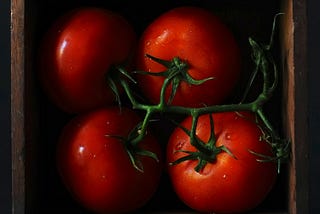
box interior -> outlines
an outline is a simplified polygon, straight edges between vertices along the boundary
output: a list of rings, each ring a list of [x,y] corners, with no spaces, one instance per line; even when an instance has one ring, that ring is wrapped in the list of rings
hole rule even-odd
[[[128,19],[134,26],[138,35],[142,33],[144,28],[157,16],[171,8],[186,5],[193,5],[208,8],[220,17],[233,31],[242,51],[244,77],[247,76],[252,66],[248,41],[248,37],[252,36],[260,41],[268,43],[274,15],[281,11],[283,1],[273,0],[263,1],[245,0],[241,1],[229,0],[222,1],[202,0],[197,1],[185,0],[170,1],[166,0],[154,2],[144,1],[137,2],[128,0],[106,1],[92,0],[94,1],[76,0],[63,1],[59,0],[51,1],[31,0],[26,2],[26,53],[28,54],[26,62],[27,66],[26,75],[27,81],[26,100],[27,123],[25,124],[27,129],[26,144],[26,207],[27,213],[58,213],[62,211],[73,213],[89,213],[73,200],[61,182],[55,167],[55,147],[61,128],[73,117],[60,111],[44,95],[37,81],[36,72],[36,57],[38,45],[45,31],[49,28],[51,23],[59,16],[72,9],[83,6],[97,6],[117,11]],[[170,187],[168,177],[164,175],[158,191],[148,204],[137,212],[193,212],[190,208],[186,207],[176,196]],[[275,186],[264,202],[257,207],[253,212],[261,213],[266,212],[270,213],[287,212],[288,198],[288,171],[285,163]],[[282,116],[283,107],[282,102],[282,88],[281,81],[277,92],[264,108],[270,117],[273,124],[280,133],[284,131],[279,120]],[[281,47],[278,37],[275,53],[278,64],[282,63],[280,51]],[[242,91],[244,85],[240,82],[238,91]],[[279,29],[280,32],[287,29]],[[234,99],[240,96],[236,94]],[[242,81],[246,81],[245,77]]]

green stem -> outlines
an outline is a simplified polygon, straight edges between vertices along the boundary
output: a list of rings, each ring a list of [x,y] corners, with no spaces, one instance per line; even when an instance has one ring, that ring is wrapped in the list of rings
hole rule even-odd
[[[192,124],[190,132],[190,144],[196,148],[197,148],[199,152],[206,154],[210,154],[211,150],[209,149],[208,148],[202,141],[198,140],[197,136],[196,135],[196,130],[199,116],[195,111],[192,115]]]
[[[151,116],[152,115],[154,111],[151,110],[153,109],[151,109],[147,110],[147,111],[142,124],[140,129],[138,131],[138,136],[130,142],[134,145],[137,145],[144,137],[146,135],[147,129]]]
[[[271,133],[275,133],[275,132],[271,124],[263,112],[263,110],[262,109],[258,109],[257,112],[257,114],[262,121],[265,126],[269,131]]]

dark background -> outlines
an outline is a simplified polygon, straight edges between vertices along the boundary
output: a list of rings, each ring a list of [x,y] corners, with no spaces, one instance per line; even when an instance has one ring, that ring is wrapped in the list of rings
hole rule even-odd
[[[320,17],[318,13],[320,6],[320,0],[308,0],[308,66],[306,67],[309,77],[309,104],[309,125],[310,155],[310,204],[310,213],[320,213],[320,205],[319,201],[320,197],[320,182],[317,181],[320,179],[320,169],[318,166],[320,163],[320,135],[318,135],[317,130],[320,123],[320,115],[319,111],[320,107],[319,84],[320,54]],[[11,156],[10,133],[10,0],[1,0],[0,7],[0,213],[3,214],[11,213]]]
[[[320,78],[320,74],[319,70],[320,66],[320,16],[319,12],[320,6],[320,0],[308,0],[308,61],[309,83],[309,114],[310,156],[311,160],[310,169],[310,173],[311,209],[311,213],[320,213],[320,202],[319,204],[320,196],[320,170],[319,166],[320,162],[320,115],[319,108],[320,110],[320,92],[319,94],[320,86],[319,82]]]
[[[10,132],[10,0],[1,0],[0,5],[0,214],[7,214],[11,213],[11,155]]]

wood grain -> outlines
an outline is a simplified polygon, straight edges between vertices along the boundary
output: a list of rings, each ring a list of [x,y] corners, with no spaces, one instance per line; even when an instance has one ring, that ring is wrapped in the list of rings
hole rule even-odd
[[[12,213],[24,213],[25,203],[25,131],[25,125],[24,127],[25,117],[24,107],[25,103],[24,96],[25,88],[24,63],[25,65],[24,56],[25,55],[24,48],[24,9],[24,1],[16,0],[12,0],[11,3],[11,117],[12,133],[11,132],[12,143]]]
[[[290,214],[303,213],[309,213],[308,199],[309,191],[308,162],[309,164],[308,151],[308,137],[307,104],[308,87],[307,86],[307,72],[306,39],[307,31],[306,8],[306,1],[295,0],[293,1],[284,1],[283,8],[285,15],[281,27],[282,61],[284,73],[283,84],[283,96],[284,100],[283,105],[284,124],[286,135],[291,141],[291,152],[290,162],[288,166],[289,170],[288,185],[288,211]]]

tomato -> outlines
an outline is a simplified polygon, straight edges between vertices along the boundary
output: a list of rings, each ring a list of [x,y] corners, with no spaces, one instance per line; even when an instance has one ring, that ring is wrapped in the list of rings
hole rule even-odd
[[[146,56],[147,54],[160,59],[170,61],[176,56],[183,62],[187,64],[188,68],[184,73],[188,73],[194,80],[202,80],[208,78],[213,78],[199,85],[192,85],[185,82],[181,81],[174,98],[171,104],[190,107],[202,107],[206,105],[220,104],[228,98],[237,83],[241,69],[241,54],[236,40],[230,29],[223,23],[221,19],[210,12],[202,8],[192,7],[178,7],[164,13],[157,18],[146,28],[141,37],[138,46],[136,64],[138,70],[155,73],[165,71],[165,67]],[[143,94],[154,104],[159,103],[160,92],[165,77],[142,75],[138,75],[138,80]],[[166,94],[167,101],[170,94],[171,88],[169,87]]]
[[[212,113],[214,122],[214,132],[216,136],[216,147],[225,146],[231,154],[223,151],[218,154],[215,161],[207,163],[202,170],[198,172],[194,169],[198,162],[197,160],[189,160],[173,165],[168,165],[168,172],[170,176],[174,190],[185,204],[194,209],[203,212],[226,213],[238,213],[248,211],[254,208],[263,201],[274,185],[277,175],[277,168],[275,162],[265,162],[257,161],[257,159],[265,159],[255,153],[268,156],[272,156],[272,149],[269,143],[262,139],[263,133],[254,120],[254,115],[242,111],[241,115],[234,112]],[[184,151],[197,151],[190,143],[189,137],[180,127],[175,129],[170,138],[167,149],[167,163],[172,163],[178,159],[187,155]],[[207,142],[211,133],[210,116],[204,115],[199,118],[196,130],[196,134],[202,141]],[[180,124],[190,130],[192,118],[189,117]]]
[[[72,195],[78,202],[89,210],[99,213],[116,213],[129,212],[139,208],[146,204],[156,191],[162,173],[163,163],[162,165],[161,149],[155,138],[149,132],[143,140],[138,144],[139,148],[150,151],[157,155],[158,161],[150,157],[137,155],[137,159],[143,167],[143,172],[136,169],[133,166],[123,142],[119,137],[125,138],[137,124],[141,121],[135,112],[129,109],[123,108],[120,113],[119,108],[109,107],[79,115],[69,122],[64,128],[61,134],[57,149],[57,166],[63,182]]]
[[[102,8],[89,8],[85,7],[75,9],[63,15],[54,22],[43,37],[40,45],[39,56],[39,74],[41,83],[46,93],[55,104],[64,111],[70,113],[79,113],[110,104],[115,101],[115,97],[107,82],[106,76],[113,66],[128,62],[136,46],[136,35],[133,28],[127,20],[119,14]]]

